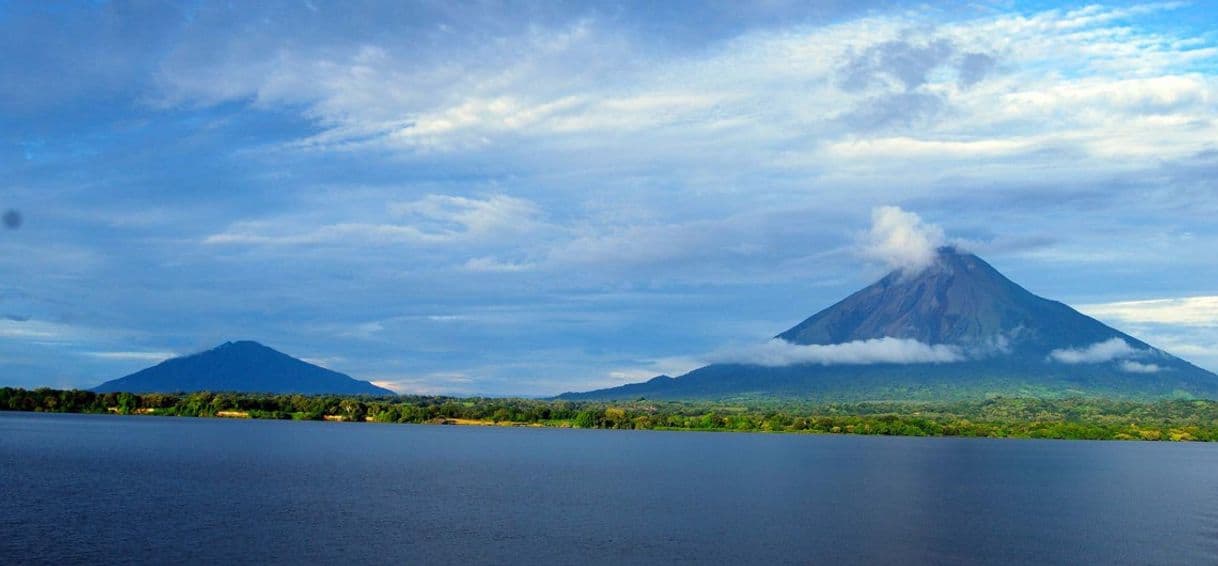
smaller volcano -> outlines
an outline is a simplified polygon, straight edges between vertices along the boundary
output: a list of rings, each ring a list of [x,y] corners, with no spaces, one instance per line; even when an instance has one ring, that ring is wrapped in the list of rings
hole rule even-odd
[[[135,393],[164,392],[223,391],[227,392],[371,395],[379,396],[396,395],[395,392],[295,358],[253,341],[227,342],[210,350],[195,354],[171,359],[124,377],[108,381],[93,389],[97,392],[128,392]]]

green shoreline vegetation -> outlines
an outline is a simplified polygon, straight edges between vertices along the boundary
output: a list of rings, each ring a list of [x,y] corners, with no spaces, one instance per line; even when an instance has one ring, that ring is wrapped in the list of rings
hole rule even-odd
[[[409,423],[620,429],[863,434],[868,435],[1174,441],[1218,441],[1218,401],[1200,400],[1135,401],[1077,398],[1062,399],[994,398],[973,401],[919,402],[884,401],[847,403],[754,399],[718,402],[700,401],[648,401],[606,402],[500,398],[464,398],[433,396],[374,397],[230,393],[148,394],[110,393],[42,388],[31,390],[0,387],[0,410],[63,413],[107,413],[176,416]]]

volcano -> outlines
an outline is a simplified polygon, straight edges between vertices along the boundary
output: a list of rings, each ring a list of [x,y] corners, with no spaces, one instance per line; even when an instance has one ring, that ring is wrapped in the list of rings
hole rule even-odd
[[[124,377],[108,381],[92,390],[96,392],[167,393],[200,391],[266,393],[335,394],[384,396],[397,394],[392,391],[298,359],[253,341],[237,341],[225,343],[213,349],[191,355],[171,359]]]
[[[977,398],[999,395],[1044,397],[1093,396],[1120,398],[1218,397],[1218,376],[1087,316],[1062,303],[1039,297],[1014,283],[977,256],[949,247],[939,249],[934,262],[919,272],[896,271],[776,336],[774,345],[788,354],[782,362],[739,360],[705,366],[678,377],[659,376],[646,382],[593,391],[559,395],[564,399],[689,399],[762,397],[832,400],[923,400]],[[934,353],[912,362],[879,350],[897,345],[907,351]]]

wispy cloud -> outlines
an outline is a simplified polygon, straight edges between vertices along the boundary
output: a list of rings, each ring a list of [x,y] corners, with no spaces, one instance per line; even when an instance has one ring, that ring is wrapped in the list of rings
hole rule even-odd
[[[80,338],[82,334],[79,330],[68,325],[17,317],[5,317],[0,319],[0,338],[4,338],[27,341],[68,342]]]
[[[480,242],[488,238],[527,233],[537,225],[538,208],[528,200],[502,195],[477,198],[443,195],[428,195],[420,200],[389,203],[386,207],[392,222],[375,223],[351,220],[336,222],[302,230],[296,221],[285,222],[265,219],[240,221],[223,232],[204,237],[203,244],[290,245],[395,243],[426,245]]]
[[[1157,373],[1163,370],[1161,366],[1151,363],[1143,363],[1130,360],[1124,360],[1119,366],[1121,370],[1130,373],[1139,373],[1150,374]]]
[[[709,356],[712,361],[722,363],[752,364],[772,367],[802,364],[841,365],[948,363],[964,361],[966,356],[958,347],[949,345],[929,345],[912,339],[882,338],[827,345],[799,345],[779,339],[774,339],[759,345],[731,349],[718,352]]]
[[[1218,327],[1218,296],[1197,296],[1191,297],[1114,302],[1079,305],[1079,310],[1093,316],[1129,323],[1148,323],[1203,327]]]
[[[488,257],[487,256],[468,259],[463,266],[465,270],[476,272],[517,272],[526,271],[534,268],[534,265],[526,262],[510,262],[502,261],[493,257]]]
[[[979,153],[959,156],[987,158],[986,148],[1019,147],[1020,140],[1035,140],[1028,149],[1049,150],[1063,142],[1102,159],[1161,158],[1165,152],[1192,151],[1213,125],[1182,133],[1180,123],[1204,119],[1214,102],[1215,83],[1193,67],[1215,57],[1214,46],[1130,28],[1123,21],[1172,7],[1163,5],[1138,10],[1103,8],[934,22],[913,12],[872,16],[831,25],[744,33],[721,48],[694,55],[645,53],[618,30],[594,17],[510,39],[519,48],[493,54],[477,50],[452,53],[442,61],[421,61],[400,45],[363,45],[317,53],[297,46],[273,51],[272,60],[232,61],[203,56],[202,65],[165,65],[163,83],[175,99],[217,101],[255,97],[262,104],[304,104],[325,131],[306,140],[307,148],[380,149],[408,152],[466,152],[492,148],[512,154],[525,147],[560,153],[615,150],[618,160],[671,158],[677,139],[695,154],[712,151],[731,167],[731,153],[746,144],[787,143],[810,136],[818,142],[790,149],[814,157],[816,165],[894,168],[893,157],[928,159],[898,145],[842,163],[820,149],[827,144],[886,138],[900,130],[924,143],[972,143]],[[725,150],[717,151],[704,142],[711,133]]]
[[[1054,349],[1048,356],[1051,360],[1067,364],[1089,364],[1102,363],[1132,357],[1148,353],[1134,348],[1121,338],[1112,338],[1105,341],[1095,343],[1082,348]]]
[[[96,358],[107,360],[135,361],[158,362],[163,361],[178,356],[178,354],[171,352],[153,352],[131,351],[97,351],[95,352],[84,352],[84,355]]]
[[[421,375],[388,377],[374,377],[369,381],[377,386],[386,388],[401,394],[426,395],[466,395],[478,393],[476,389],[475,380],[468,375],[458,372],[435,372]]]

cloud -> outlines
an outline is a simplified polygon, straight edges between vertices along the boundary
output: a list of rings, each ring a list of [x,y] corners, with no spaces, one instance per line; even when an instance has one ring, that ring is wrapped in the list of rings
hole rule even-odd
[[[130,351],[96,351],[94,352],[84,352],[84,355],[96,358],[107,360],[139,361],[158,362],[179,356],[172,352],[152,352]]]
[[[55,342],[67,342],[80,338],[81,332],[76,328],[63,324],[27,319],[4,317],[0,319],[0,338],[34,341]]]
[[[930,73],[949,59],[955,50],[951,42],[941,38],[919,44],[904,40],[885,41],[869,47],[861,53],[849,59],[842,69],[842,88],[849,91],[865,90],[879,84],[888,84],[906,90],[912,90],[925,84]]]
[[[614,385],[644,381],[661,375],[674,376],[680,376],[703,366],[708,365],[708,361],[700,357],[678,356],[672,356],[649,360],[642,360],[636,365],[611,369],[606,374],[609,383]]]
[[[920,121],[930,118],[943,109],[944,101],[939,96],[918,92],[900,92],[875,97],[842,116],[843,122],[854,130],[876,130],[890,125],[911,126]]]
[[[799,345],[776,338],[759,345],[718,352],[710,357],[712,362],[747,364],[776,367],[802,364],[843,365],[944,363],[959,362],[966,359],[959,347],[948,345],[930,345],[911,339],[885,337],[880,338],[828,345]]]
[[[1110,319],[1128,323],[1148,323],[1211,328],[1218,327],[1218,296],[1197,296],[1189,297],[1116,302],[1080,305],[1077,309],[1094,317]]]
[[[845,64],[839,69],[838,83],[843,91],[865,96],[853,108],[842,116],[842,121],[856,131],[874,130],[890,126],[908,126],[934,118],[950,102],[943,87],[927,88],[935,73],[945,70],[958,76],[957,81],[961,88],[969,88],[986,78],[997,64],[994,56],[980,52],[960,53],[953,41],[940,37],[913,39],[908,36],[871,45],[859,53],[850,52]]]
[[[392,213],[401,217],[427,235],[441,239],[450,239],[526,230],[535,222],[540,212],[537,206],[528,200],[496,193],[483,199],[443,195],[430,195],[418,200],[392,204],[388,207]]]
[[[872,211],[872,227],[865,237],[862,252],[865,257],[881,261],[891,269],[901,270],[905,275],[915,275],[931,265],[936,259],[939,247],[945,243],[944,232],[939,226],[925,223],[917,214],[905,211],[896,206],[881,206]]]
[[[400,244],[433,245],[485,242],[492,239],[528,233],[539,226],[540,209],[529,200],[500,194],[479,198],[432,194],[416,200],[390,203],[386,206],[388,217],[383,223],[346,219],[313,227],[302,227],[303,221],[296,219],[270,219],[248,220],[235,223],[222,232],[206,236],[201,242],[210,245],[269,245],[292,246],[326,244]]]
[[[1130,328],[1140,337],[1166,351],[1212,371],[1218,368],[1218,327],[1205,327],[1162,325],[1150,325]]]
[[[1084,348],[1056,349],[1050,352],[1049,358],[1060,363],[1071,364],[1088,364],[1101,363],[1123,358],[1128,358],[1144,352],[1133,348],[1124,340],[1120,338],[1111,338],[1111,339],[1093,344]]]
[[[461,372],[435,372],[422,375],[383,377],[376,377],[369,380],[372,384],[389,389],[399,394],[412,395],[469,395],[477,392],[470,387],[476,382],[468,375]]]
[[[1081,312],[1122,328],[1141,339],[1154,344],[1162,349],[1213,371],[1218,368],[1218,296],[1199,296],[1085,304],[1077,307]]]
[[[992,72],[997,63],[996,59],[990,55],[983,53],[965,53],[961,59],[959,71],[959,82],[961,86],[966,88],[974,85],[979,82]]]
[[[1184,134],[1177,124],[1122,120],[1141,115],[1143,106],[1122,101],[1132,89],[1120,80],[1187,81],[1204,96],[1169,97],[1169,115],[1205,121],[1216,85],[1193,69],[1215,54],[1206,42],[1121,24],[1170,5],[1143,9],[1047,10],[1033,14],[1009,13],[944,22],[913,11],[888,12],[829,25],[758,28],[703,50],[661,52],[604,19],[581,17],[550,26],[518,26],[528,32],[497,37],[494,50],[470,40],[477,35],[445,36],[444,49],[419,53],[420,42],[385,35],[350,44],[307,47],[296,41],[273,46],[276,37],[227,39],[265,44],[263,49],[186,45],[164,60],[160,85],[171,102],[256,101],[257,105],[298,107],[323,130],[290,147],[321,150],[383,149],[408,154],[462,153],[492,149],[553,166],[549,153],[555,150],[579,162],[595,148],[627,164],[679,156],[705,159],[714,150],[724,170],[754,153],[739,150],[795,140],[844,141],[889,124],[926,122],[916,134],[928,141],[965,141],[1047,134],[1074,146],[1124,147],[1150,160],[1167,146],[1130,143],[1152,137],[1193,148],[1214,131],[1209,126]],[[1094,93],[1086,105],[1056,98],[1054,89],[1084,87]],[[875,155],[869,162],[889,168],[902,166]],[[840,165],[820,154],[817,166]]]
[[[507,262],[499,260],[493,257],[486,256],[468,259],[462,267],[467,271],[477,272],[506,273],[528,271],[536,268],[533,264],[521,262]]]
[[[1121,363],[1119,367],[1123,371],[1130,373],[1137,373],[1150,374],[1160,372],[1163,368],[1156,364],[1152,364],[1142,363],[1130,360],[1126,360]]]

